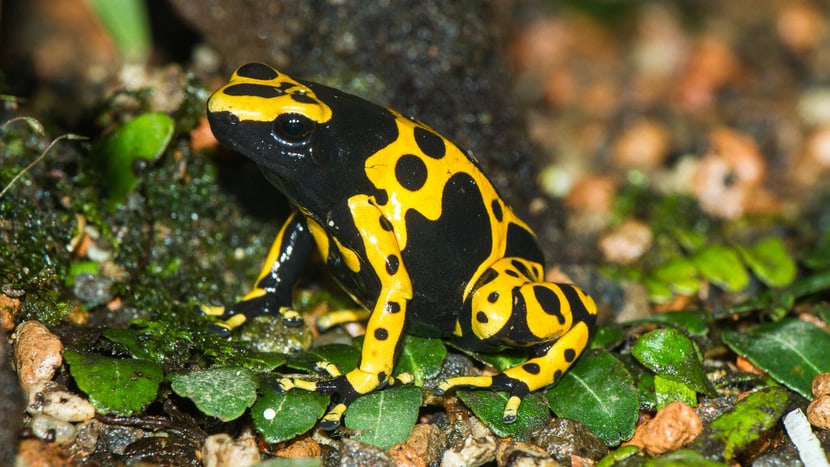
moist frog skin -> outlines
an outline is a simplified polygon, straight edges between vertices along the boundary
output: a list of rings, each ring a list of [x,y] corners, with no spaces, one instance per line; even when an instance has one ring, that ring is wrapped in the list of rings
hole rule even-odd
[[[591,297],[575,285],[544,282],[544,258],[531,229],[513,213],[470,154],[423,123],[334,88],[290,77],[267,65],[253,62],[236,69],[229,82],[210,97],[207,105],[209,123],[218,141],[254,161],[268,180],[286,195],[294,210],[280,230],[252,291],[235,305],[210,309],[224,319],[218,324],[228,331],[259,314],[279,314],[291,325],[302,321],[291,307],[292,289],[315,251],[324,259],[326,268],[347,293],[366,310],[366,314],[343,314],[330,317],[328,325],[359,317],[368,319],[359,367],[343,375],[331,365],[323,365],[332,377],[321,381],[281,378],[280,389],[298,388],[337,394],[336,401],[320,423],[325,428],[335,428],[353,399],[399,381],[392,378],[396,358],[405,334],[449,338],[459,347],[474,351],[492,352],[507,348],[527,349],[529,360],[493,376],[453,377],[440,382],[436,390],[442,392],[461,386],[509,391],[503,421],[514,421],[523,396],[557,382],[588,344],[596,319],[596,306]]]

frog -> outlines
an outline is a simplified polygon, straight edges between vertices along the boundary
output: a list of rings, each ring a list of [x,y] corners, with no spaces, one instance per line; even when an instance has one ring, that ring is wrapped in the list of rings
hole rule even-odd
[[[319,362],[328,375],[312,381],[302,377],[281,377],[275,386],[284,392],[295,388],[335,395],[319,424],[325,429],[336,429],[350,403],[364,394],[411,381],[406,374],[392,377],[405,335],[443,338],[470,352],[494,352],[521,348],[529,357],[522,363],[492,375],[444,377],[433,390],[440,394],[459,388],[478,388],[509,392],[502,416],[505,423],[514,422],[524,396],[557,383],[587,346],[596,324],[597,306],[589,294],[575,284],[545,281],[545,260],[535,234],[502,198],[472,152],[467,151],[419,120],[332,87],[292,77],[264,63],[250,63],[236,68],[228,82],[207,99],[207,119],[217,141],[254,162],[267,180],[286,197],[293,210],[280,228],[252,290],[233,305],[211,309],[227,333],[254,317],[265,314],[279,315],[290,325],[302,323],[302,316],[292,308],[292,290],[313,256],[318,254],[329,274],[364,311],[330,319],[335,325],[350,318],[367,320],[358,366],[342,375],[331,363]]]

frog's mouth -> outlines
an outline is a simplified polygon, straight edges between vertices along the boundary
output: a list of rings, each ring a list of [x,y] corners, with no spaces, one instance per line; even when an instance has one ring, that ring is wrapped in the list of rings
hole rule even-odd
[[[242,122],[233,112],[223,111],[208,114],[209,124],[214,135],[221,144],[243,155],[258,165],[265,172],[271,172],[279,176],[288,176],[292,172],[291,168],[305,155],[299,152],[287,150],[275,140],[271,134],[271,122],[258,122],[248,121]]]

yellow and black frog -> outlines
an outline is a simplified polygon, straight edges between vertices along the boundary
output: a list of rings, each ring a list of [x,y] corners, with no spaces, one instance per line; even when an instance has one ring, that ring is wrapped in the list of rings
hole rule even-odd
[[[228,330],[259,314],[280,313],[288,323],[299,324],[300,316],[291,309],[292,289],[316,249],[332,276],[368,313],[367,329],[358,368],[342,375],[328,364],[332,379],[314,382],[285,377],[278,383],[281,389],[299,388],[337,394],[338,400],[320,422],[325,428],[336,428],[348,405],[357,397],[395,382],[391,376],[405,333],[450,338],[457,346],[474,351],[494,351],[506,348],[527,348],[529,360],[494,376],[455,377],[442,381],[436,389],[441,392],[460,386],[506,390],[511,394],[504,411],[504,422],[513,422],[524,395],[557,382],[588,344],[596,319],[596,306],[591,297],[574,285],[544,282],[543,256],[529,227],[515,215],[471,156],[425,124],[360,98],[320,84],[294,79],[264,64],[254,63],[237,68],[229,82],[210,97],[207,105],[210,127],[219,141],[254,161],[270,182],[287,196],[294,210],[280,230],[253,290],[236,304],[220,310]]]

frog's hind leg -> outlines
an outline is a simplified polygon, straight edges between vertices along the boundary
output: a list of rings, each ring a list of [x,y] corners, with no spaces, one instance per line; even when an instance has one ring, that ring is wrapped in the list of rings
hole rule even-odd
[[[596,320],[596,306],[592,298],[576,286],[537,281],[536,264],[523,259],[505,258],[494,264],[485,274],[486,280],[480,280],[470,297],[470,314],[465,317],[466,323],[459,322],[459,338],[496,347],[528,348],[532,356],[527,361],[494,376],[455,377],[440,382],[436,389],[440,394],[459,385],[509,391],[510,396],[503,415],[506,424],[515,421],[520,401],[526,394],[556,383],[587,346]]]

